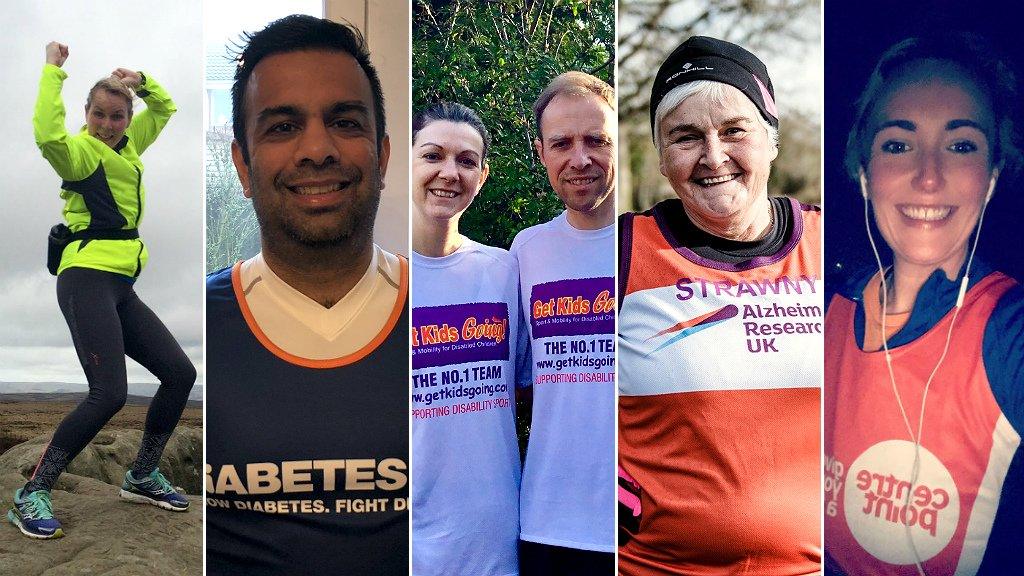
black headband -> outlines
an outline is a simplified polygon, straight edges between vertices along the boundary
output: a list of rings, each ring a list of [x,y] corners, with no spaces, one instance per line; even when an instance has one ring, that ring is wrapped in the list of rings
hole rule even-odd
[[[663,98],[675,87],[698,80],[712,80],[732,85],[742,92],[753,102],[767,122],[778,129],[779,121],[775,102],[773,86],[765,65],[754,55],[740,46],[725,41],[703,36],[693,36],[685,41],[672,52],[659,69],[652,87],[650,106],[651,127],[653,133],[657,108]]]

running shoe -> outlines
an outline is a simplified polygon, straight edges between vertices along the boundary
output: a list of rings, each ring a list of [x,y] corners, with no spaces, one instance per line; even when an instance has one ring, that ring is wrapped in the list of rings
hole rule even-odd
[[[60,522],[53,517],[50,491],[39,490],[23,495],[24,488],[19,488],[14,495],[14,505],[6,516],[26,536],[39,539],[54,539],[64,536]]]
[[[151,504],[167,510],[182,512],[187,510],[190,502],[183,496],[177,493],[167,479],[157,468],[152,471],[148,476],[140,480],[136,480],[132,475],[130,470],[126,471],[125,478],[118,496],[131,502]]]

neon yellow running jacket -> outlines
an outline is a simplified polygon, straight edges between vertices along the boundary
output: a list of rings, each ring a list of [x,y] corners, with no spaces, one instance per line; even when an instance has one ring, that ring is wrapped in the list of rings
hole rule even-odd
[[[146,109],[134,115],[122,139],[114,149],[90,135],[84,126],[78,134],[68,135],[65,125],[65,109],[60,90],[68,74],[57,66],[47,63],[43,69],[33,121],[36,142],[45,158],[63,180],[60,195],[65,201],[63,216],[73,233],[85,229],[137,229],[143,215],[145,192],[142,182],[143,165],[139,157],[155,140],[176,108],[168,93],[147,75],[137,92],[146,105]],[[57,274],[70,267],[84,267],[137,277],[148,260],[148,253],[141,239],[126,240],[94,240],[72,241],[64,250]]]

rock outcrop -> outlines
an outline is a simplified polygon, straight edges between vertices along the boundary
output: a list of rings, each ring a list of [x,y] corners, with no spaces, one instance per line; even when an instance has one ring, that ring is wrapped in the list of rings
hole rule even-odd
[[[58,540],[36,541],[23,536],[5,517],[11,505],[14,491],[26,482],[49,439],[49,435],[40,436],[13,447],[0,456],[0,507],[4,516],[0,529],[0,574],[26,576],[72,574],[103,574],[109,576],[164,576],[197,575],[202,573],[202,504],[201,499],[202,429],[180,425],[165,450],[160,467],[173,484],[191,495],[192,505],[187,513],[170,512],[152,506],[129,503],[117,498],[124,473],[134,459],[141,437],[139,430],[103,430],[74,460],[55,485],[52,496],[56,516],[62,522],[66,536]]]

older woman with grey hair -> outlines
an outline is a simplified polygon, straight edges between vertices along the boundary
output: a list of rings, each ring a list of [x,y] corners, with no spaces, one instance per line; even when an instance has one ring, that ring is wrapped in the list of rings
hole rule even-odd
[[[756,574],[807,574],[820,572],[820,367],[822,360],[822,310],[820,270],[820,211],[792,200],[767,195],[771,164],[778,154],[778,117],[771,80],[763,63],[746,49],[714,38],[690,37],[661,66],[652,89],[651,121],[662,172],[678,196],[642,213],[625,215],[621,218],[619,348],[620,572],[626,576],[655,573],[680,574],[710,570]]]

